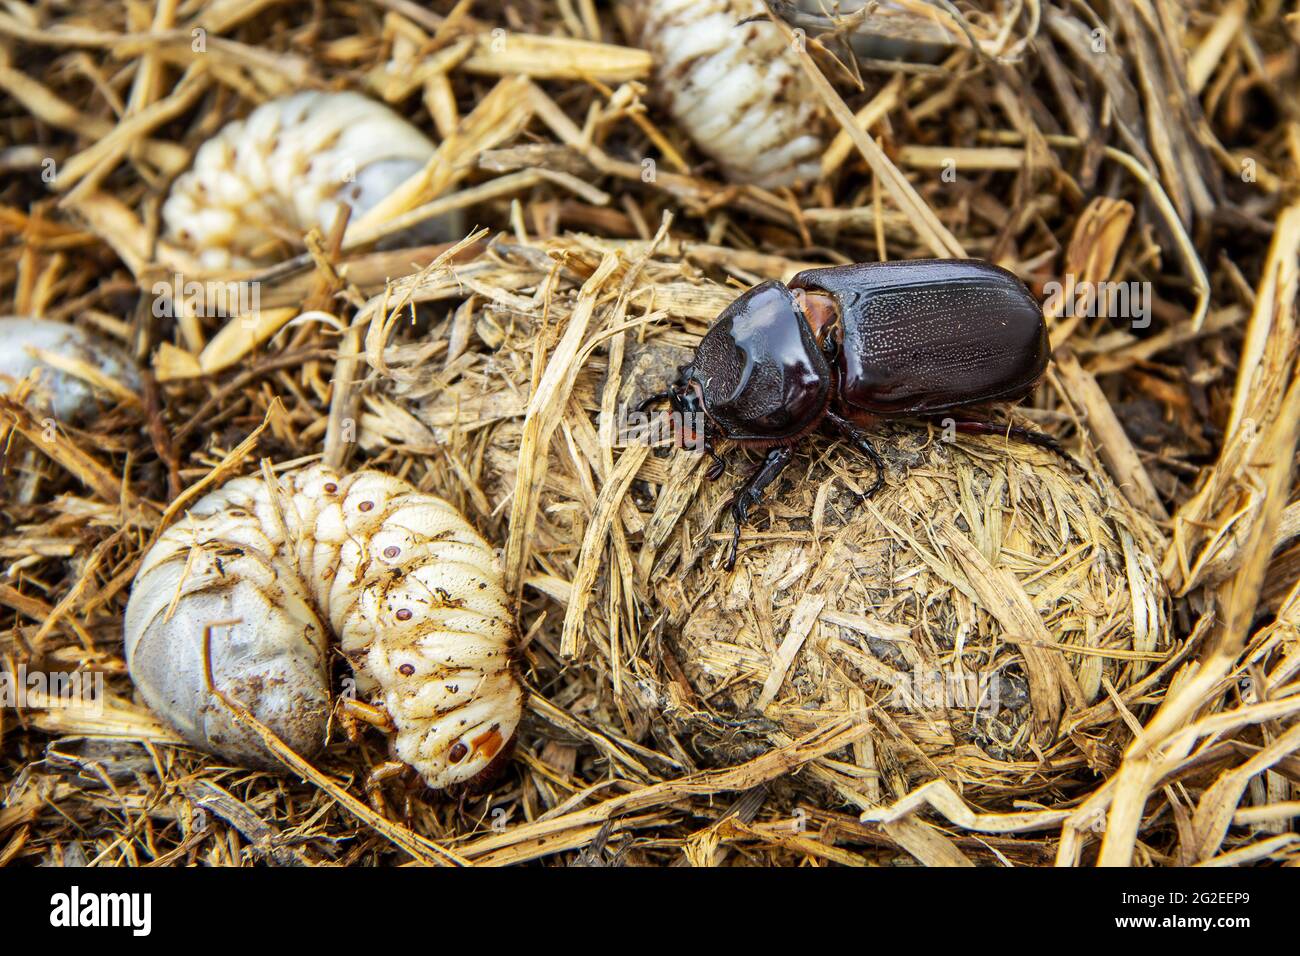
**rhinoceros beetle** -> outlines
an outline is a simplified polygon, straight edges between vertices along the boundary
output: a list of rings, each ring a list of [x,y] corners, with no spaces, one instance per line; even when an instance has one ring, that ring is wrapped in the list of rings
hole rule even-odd
[[[767,280],[741,295],[718,316],[669,390],[643,401],[641,409],[667,399],[681,422],[703,422],[703,434],[678,435],[678,440],[700,441],[713,460],[706,477],[721,477],[726,465],[712,447],[716,437],[767,449],[766,458],[740,490],[729,507],[736,522],[726,570],[734,568],[742,525],[749,511],[792,459],[794,446],[823,422],[829,422],[873,462],[876,476],[867,498],[884,485],[884,464],[863,429],[880,419],[924,418],[986,402],[1016,400],[1031,391],[1045,371],[1050,351],[1041,307],[1020,279],[1001,267],[980,260],[909,260],[848,265],[802,271],[787,284]],[[1068,458],[1053,439],[1038,432],[971,419],[954,419],[957,431],[1003,434],[1052,449]]]

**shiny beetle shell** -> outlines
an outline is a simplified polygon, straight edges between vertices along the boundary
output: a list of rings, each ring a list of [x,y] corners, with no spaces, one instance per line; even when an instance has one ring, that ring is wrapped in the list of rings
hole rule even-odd
[[[885,485],[885,464],[865,430],[881,418],[911,418],[1023,397],[1038,383],[1049,361],[1049,341],[1041,308],[1016,275],[985,261],[951,259],[869,263],[805,270],[786,284],[769,280],[731,302],[702,338],[691,361],[668,390],[646,398],[641,407],[666,399],[680,417],[679,442],[697,444],[713,459],[705,476],[716,480],[726,469],[713,444],[719,437],[765,447],[764,460],[732,499],[733,533],[725,568],[734,569],[742,526],[752,508],[793,459],[793,446],[824,422],[833,427],[873,463],[876,478],[864,494],[868,498]],[[950,421],[960,431],[1005,434],[1069,458],[1053,437],[1017,426],[1004,426],[964,417]]]
[[[809,270],[797,274],[789,283],[790,289],[827,293],[836,303],[840,333],[837,389],[840,399],[848,406],[879,416],[904,416],[931,413],[980,402],[1017,398],[1028,392],[1045,372],[1049,356],[1048,337],[1040,305],[1016,275],[987,261],[947,259],[867,263]]]
[[[826,407],[832,390],[832,370],[808,323],[799,318],[798,305],[791,291],[776,280],[759,284],[736,299],[722,312],[696,348],[694,363],[683,373],[699,382],[704,407],[726,436],[738,440],[766,440],[794,438]]]
[[[825,145],[823,112],[809,81],[780,28],[771,22],[741,22],[748,18],[768,16],[760,0],[638,0],[632,7],[640,21],[639,42],[655,56],[656,93],[672,117],[703,153],[715,160],[730,180],[773,188],[817,177]]]
[[[368,469],[343,476],[320,465],[281,476],[274,491],[259,477],[234,479],[199,501],[184,518],[166,531],[144,560],[128,604],[125,638],[129,670],[146,701],[195,745],[240,762],[267,765],[273,761],[253,735],[234,725],[226,708],[207,693],[200,664],[204,628],[221,621],[241,622],[213,630],[210,645],[216,683],[296,748],[310,754],[323,742],[329,701],[326,644],[332,634],[354,668],[358,690],[384,706],[396,729],[394,751],[435,789],[467,781],[481,774],[508,745],[520,720],[524,694],[513,665],[516,631],[494,552],[452,505],[395,478]]]
[[[137,368],[124,351],[106,339],[73,325],[31,317],[1,317],[0,322],[0,394],[6,393],[19,381],[38,371],[39,377],[28,403],[40,414],[49,414],[62,421],[84,420],[99,407],[113,404],[111,397],[101,396],[91,383],[48,365],[35,352],[43,352],[84,363],[105,376],[122,384],[133,391],[139,391],[140,385]]]
[[[264,103],[243,120],[231,122],[198,149],[192,168],[177,179],[161,210],[167,239],[196,252],[203,268],[247,267],[265,261],[280,239],[297,240],[311,228],[330,229],[342,201],[351,204],[353,220],[369,210],[428,162],[436,147],[422,132],[384,105],[354,92],[303,92]]]

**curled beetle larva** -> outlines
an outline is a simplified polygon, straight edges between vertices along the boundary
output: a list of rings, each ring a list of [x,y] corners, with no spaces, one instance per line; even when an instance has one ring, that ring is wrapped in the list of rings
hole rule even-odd
[[[49,320],[25,317],[2,317],[0,321],[0,394],[7,392],[20,380],[39,369],[39,378],[28,404],[42,414],[50,414],[59,420],[72,421],[84,418],[103,403],[99,399],[105,396],[88,381],[51,366],[36,353],[44,353],[53,358],[79,363],[132,391],[138,391],[140,386],[136,368],[127,355],[115,345],[78,327]]]
[[[512,665],[517,632],[494,552],[453,506],[400,480],[369,469],[345,475],[317,466],[283,475],[272,488],[261,477],[235,479],[201,500],[184,519],[167,530],[144,560],[128,604],[125,634],[128,667],[144,698],[193,744],[236,760],[266,765],[270,760],[256,737],[233,723],[228,708],[208,694],[201,666],[205,630],[216,684],[302,752],[313,752],[323,739],[328,703],[325,646],[331,632],[355,669],[358,690],[383,706],[395,728],[395,753],[435,788],[472,780],[507,748],[520,718],[524,692]]]
[[[197,252],[202,266],[210,268],[246,267],[264,260],[280,239],[296,240],[313,226],[328,231],[342,202],[350,203],[354,219],[366,212],[427,163],[436,147],[423,133],[385,105],[353,92],[305,92],[263,103],[245,119],[232,122],[199,148],[191,169],[178,178],[161,210],[169,239]]]
[[[730,179],[773,188],[816,177],[825,143],[823,132],[824,120],[819,101],[782,31],[774,23],[740,21],[768,15],[760,0],[638,0],[634,6],[641,44],[655,56],[657,94],[675,120],[703,152],[715,160]]]

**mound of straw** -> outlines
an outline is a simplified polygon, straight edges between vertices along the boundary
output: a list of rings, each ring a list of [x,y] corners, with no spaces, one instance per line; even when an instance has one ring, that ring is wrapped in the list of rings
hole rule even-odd
[[[776,745],[801,736],[840,713],[861,713],[872,730],[851,749],[852,760],[824,758],[799,775],[864,808],[904,796],[923,783],[944,778],[982,805],[1080,791],[1114,768],[1126,731],[1116,708],[1141,710],[1148,675],[1175,654],[1167,633],[1167,598],[1150,547],[1155,529],[1103,479],[1089,481],[1040,450],[1007,449],[1002,439],[942,441],[940,435],[900,431],[887,437],[894,481],[870,501],[860,502],[849,486],[869,486],[872,472],[848,449],[816,453],[787,479],[792,487],[770,509],[772,520],[748,534],[735,574],[718,571],[706,502],[691,507],[681,519],[700,532],[684,544],[676,573],[658,572],[654,592],[668,616],[668,632],[698,708],[719,716],[719,730],[752,728]],[[714,745],[722,757],[751,734]]]

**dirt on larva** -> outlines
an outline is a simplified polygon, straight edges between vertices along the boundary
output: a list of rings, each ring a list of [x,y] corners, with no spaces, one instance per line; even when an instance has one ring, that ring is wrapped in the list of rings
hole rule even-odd
[[[813,3],[708,2],[694,7],[763,39],[766,62],[744,64],[748,44],[725,44],[729,66],[712,71],[703,29],[656,41],[644,28],[687,16],[669,0],[435,3],[257,0],[144,7],[93,2],[0,8],[0,315],[38,317],[99,335],[139,364],[139,382],[75,357],[25,352],[94,393],[94,415],[53,419],[31,380],[0,382],[0,865],[1069,865],[1295,865],[1300,859],[1300,479],[1295,470],[1300,411],[1300,22],[1279,3],[885,4],[834,20]],[[495,551],[520,638],[508,652],[529,693],[522,723],[475,788],[427,792],[394,760],[387,734],[335,706],[321,752],[310,759],[254,727],[278,771],[234,766],[189,746],[142,701],[125,668],[123,616],[143,555],[203,495],[236,477],[284,473],[320,461],[343,472],[374,468],[452,503]],[[670,385],[717,314],[750,285],[838,263],[920,258],[985,258],[1014,272],[1043,302],[1054,360],[1025,402],[981,411],[1003,429],[1034,428],[1059,440],[1068,458],[1001,434],[967,435],[938,419],[877,427],[886,485],[868,500],[873,465],[835,434],[813,434],[743,527],[735,571],[723,567],[734,527],[726,505],[762,452],[719,442],[728,473],[710,482],[707,458],[678,449],[636,406]],[[346,134],[317,124],[251,129],[226,173],[185,192],[196,222],[178,229],[161,210],[205,143],[264,104],[306,92],[349,92],[383,103],[422,150],[399,170],[338,169],[361,209],[338,204],[316,178],[296,224],[271,195]],[[721,139],[676,81],[695,76],[715,103],[745,69],[780,86],[741,104]],[[799,130],[814,138],[743,172],[730,143],[746,121],[761,136]],[[333,700],[358,698],[356,683],[334,640],[328,678]],[[218,233],[234,252],[205,257],[190,241]]]

